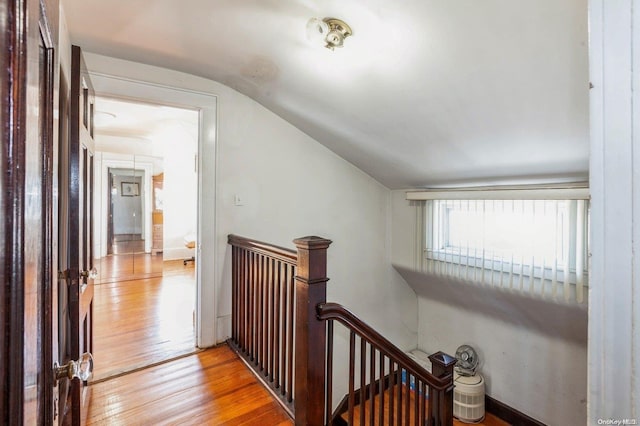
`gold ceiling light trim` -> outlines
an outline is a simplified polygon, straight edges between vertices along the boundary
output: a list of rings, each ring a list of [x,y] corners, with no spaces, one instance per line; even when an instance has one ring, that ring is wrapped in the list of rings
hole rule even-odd
[[[353,34],[352,30],[348,24],[343,21],[339,19],[333,18],[325,18],[323,21],[329,26],[329,30],[325,38],[326,43],[325,47],[333,50],[337,47],[343,47],[344,41],[347,37]]]
[[[343,47],[344,41],[345,39],[353,34],[351,27],[347,23],[340,19],[327,17],[328,18],[312,18],[307,25],[308,37],[321,40],[325,47],[331,50]]]

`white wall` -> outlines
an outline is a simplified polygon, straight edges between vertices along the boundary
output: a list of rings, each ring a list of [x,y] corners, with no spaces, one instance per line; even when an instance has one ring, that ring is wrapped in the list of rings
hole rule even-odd
[[[543,300],[419,273],[419,254],[415,251],[420,233],[416,228],[416,217],[420,208],[405,200],[405,191],[392,191],[392,220],[393,248],[392,263],[418,294],[418,347],[428,353],[440,350],[453,354],[460,344],[470,344],[478,350],[482,362],[481,370],[486,379],[486,390],[488,395],[532,417],[550,425],[578,425],[586,423],[587,367],[587,306],[558,304]]]
[[[238,138],[231,143],[221,144],[220,159],[220,215],[221,237],[231,232],[291,247],[291,238],[309,235],[317,235],[334,240],[328,255],[329,278],[328,299],[342,303],[382,330],[402,346],[409,347],[415,344],[415,295],[390,269],[387,227],[389,191],[381,185],[307,136],[255,103],[248,101],[244,119],[254,125],[236,128]],[[243,201],[243,206],[234,206],[234,197],[237,193]],[[225,281],[229,280],[227,263]]]
[[[329,252],[329,299],[343,303],[403,348],[413,348],[416,342],[417,303],[414,293],[390,265],[390,236],[388,229],[390,210],[390,191],[374,180],[256,102],[218,83],[182,73],[92,54],[84,54],[89,71],[215,94],[218,99],[217,168],[216,211],[205,211],[199,221],[207,222],[216,219],[215,298],[217,305],[218,341],[224,340],[230,334],[231,293],[230,288],[230,250],[227,244],[227,235],[233,233],[293,248],[292,239],[308,235],[317,235],[334,240]],[[244,205],[234,206],[234,195],[240,195]],[[210,163],[207,167],[212,168],[217,165]]]
[[[220,155],[220,238],[231,232],[291,247],[291,236],[318,235],[332,240],[328,255],[328,300],[343,304],[403,349],[415,348],[417,311],[415,294],[390,266],[389,235],[387,229],[389,198],[389,191],[371,178],[308,137],[254,103],[246,112],[247,121],[256,124],[255,128],[239,128],[240,138],[232,144],[222,144]],[[345,380],[334,382],[336,402],[346,393],[347,381],[346,359],[342,363],[336,361],[336,376]],[[348,347],[348,337],[337,328],[336,352],[345,354]],[[230,252],[227,247],[223,281],[230,281]],[[230,288],[223,285],[222,293],[227,305],[220,311],[229,313]],[[234,206],[234,194],[240,195],[244,206]],[[265,138],[265,130],[271,136]]]
[[[176,259],[183,259],[193,255],[193,251],[185,247],[184,240],[185,236],[195,234],[197,230],[197,210],[198,184],[195,161],[198,141],[198,127],[185,128],[185,124],[168,123],[165,129],[154,136],[154,141],[157,137],[162,148],[164,163],[164,171],[163,194],[164,199],[163,222],[163,260]]]

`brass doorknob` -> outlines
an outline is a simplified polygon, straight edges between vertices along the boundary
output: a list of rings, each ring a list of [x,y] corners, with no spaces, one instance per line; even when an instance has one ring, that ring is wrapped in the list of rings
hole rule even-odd
[[[91,376],[93,369],[93,358],[91,353],[86,352],[76,361],[71,360],[66,364],[60,367],[57,362],[54,365],[54,375],[56,383],[59,379],[66,378],[71,379],[78,378],[82,381],[87,381]]]

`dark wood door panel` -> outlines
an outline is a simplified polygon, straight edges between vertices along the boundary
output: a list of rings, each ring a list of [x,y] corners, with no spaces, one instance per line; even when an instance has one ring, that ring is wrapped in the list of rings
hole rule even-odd
[[[44,424],[52,421],[53,411],[52,347],[53,323],[52,300],[55,289],[54,273],[53,172],[54,168],[53,129],[55,80],[54,53],[57,41],[58,0],[11,0],[0,3],[0,68],[2,84],[0,88],[0,118],[2,125],[0,160],[0,213],[2,226],[0,230],[0,257],[1,267],[0,306],[2,313],[0,324],[0,424]]]
[[[79,46],[72,46],[72,64],[71,68],[67,138],[60,151],[61,163],[65,165],[64,189],[61,193],[60,223],[64,223],[64,233],[60,233],[61,260],[64,256],[64,266],[66,273],[66,298],[60,298],[59,309],[69,315],[60,317],[60,325],[65,327],[64,342],[68,350],[64,362],[79,359],[84,352],[92,352],[93,340],[93,278],[91,272],[93,268],[93,197],[94,155],[93,129],[94,95],[88,73]],[[89,395],[83,391],[84,384],[77,378],[61,385],[68,390],[68,397],[61,401],[61,410],[64,415],[64,424],[79,425],[82,417],[83,395]]]
[[[58,180],[58,233],[58,270],[64,273],[58,281],[58,287],[57,298],[53,300],[57,308],[57,336],[58,349],[57,358],[61,365],[71,360],[70,337],[70,313],[68,309],[69,290],[66,277],[69,259],[68,253],[69,227],[69,201],[67,196],[69,183],[69,96],[69,90],[66,76],[61,70],[60,77],[59,100]],[[61,380],[58,384],[58,402],[57,411],[60,418],[64,418],[67,411],[67,404],[70,384],[68,380]]]
[[[0,380],[2,380],[0,392],[0,424],[23,424],[23,397],[24,369],[22,353],[24,344],[24,254],[23,250],[24,210],[24,176],[25,153],[26,91],[27,87],[26,58],[27,35],[25,31],[27,20],[27,0],[21,1],[9,1],[0,3],[0,68],[2,85],[0,85],[0,118],[2,122],[1,132],[0,175],[0,217],[2,225],[0,229],[0,261],[3,265],[0,269],[0,305],[3,315],[0,325]],[[15,17],[21,18],[18,22]]]

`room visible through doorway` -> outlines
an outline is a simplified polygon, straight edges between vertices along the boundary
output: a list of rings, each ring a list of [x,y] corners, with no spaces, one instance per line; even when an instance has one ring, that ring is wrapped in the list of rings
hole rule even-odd
[[[96,97],[95,129],[96,159],[94,182],[95,206],[93,251],[98,271],[94,300],[94,382],[122,374],[196,351],[195,323],[196,269],[194,262],[183,262],[194,257],[193,239],[197,229],[198,194],[198,172],[197,168],[199,111],[163,105],[105,97]]]

